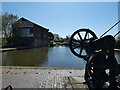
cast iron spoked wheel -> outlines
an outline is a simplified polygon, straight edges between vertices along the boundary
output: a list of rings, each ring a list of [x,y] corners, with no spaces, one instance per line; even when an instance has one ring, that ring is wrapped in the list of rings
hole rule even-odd
[[[89,42],[92,40],[97,39],[97,35],[96,37],[95,33],[88,29],[80,29],[76,31],[75,31],[72,35],[69,42],[69,46],[72,53],[77,56],[81,58],[85,58],[87,55],[87,51],[86,50],[89,46]]]
[[[89,77],[93,77],[93,61],[91,56],[90,58],[86,67],[87,67],[87,72],[89,76]]]
[[[86,65],[88,75],[89,77],[93,77],[93,70],[95,65],[93,65],[94,63],[93,59],[94,60],[92,56],[89,58],[89,60],[87,66]],[[108,81],[108,77],[110,73],[110,70],[108,66],[106,64],[105,66],[100,64],[102,71],[104,69],[105,70],[105,74],[106,80],[104,81]],[[99,69],[100,74],[98,75],[102,74]],[[106,75],[107,75],[107,76],[106,77]]]

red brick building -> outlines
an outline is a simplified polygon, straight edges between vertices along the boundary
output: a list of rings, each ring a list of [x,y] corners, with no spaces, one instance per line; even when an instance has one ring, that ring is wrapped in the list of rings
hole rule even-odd
[[[19,20],[21,24],[20,27],[20,29],[18,29],[14,30],[14,34],[15,33],[19,32],[17,36],[18,37],[19,37],[16,41],[15,39],[16,43],[16,46],[20,46],[31,47],[46,46],[48,45],[48,31],[50,30],[43,27],[28,20],[24,18],[22,18]]]

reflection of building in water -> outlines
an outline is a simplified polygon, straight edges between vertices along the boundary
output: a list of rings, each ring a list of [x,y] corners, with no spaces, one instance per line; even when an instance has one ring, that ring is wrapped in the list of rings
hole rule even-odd
[[[20,25],[18,26],[21,28],[17,29],[14,29],[14,34],[17,33],[17,36],[20,37],[16,39],[18,40],[15,40],[14,44],[18,46],[30,46],[31,47],[44,46],[48,45],[48,33],[49,29],[47,29],[30,21],[24,18],[19,19],[21,20],[17,20],[20,21]]]
[[[47,47],[40,47],[42,48],[37,48],[22,50],[18,50],[6,52],[1,53],[3,54],[2,57],[2,62],[3,66],[38,66],[44,64],[46,61],[47,63],[48,57],[48,52],[49,48]]]

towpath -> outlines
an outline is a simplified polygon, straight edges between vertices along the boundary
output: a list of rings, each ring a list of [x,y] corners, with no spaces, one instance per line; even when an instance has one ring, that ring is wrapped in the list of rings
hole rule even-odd
[[[4,88],[9,85],[10,85],[14,88],[60,88],[64,89],[69,88],[73,89],[76,88],[86,88],[87,90],[87,86],[82,84],[84,82],[84,78],[83,78],[85,69],[75,68],[49,68],[45,67],[47,68],[35,67],[22,67],[14,66],[16,67],[12,66],[2,66],[2,88]]]

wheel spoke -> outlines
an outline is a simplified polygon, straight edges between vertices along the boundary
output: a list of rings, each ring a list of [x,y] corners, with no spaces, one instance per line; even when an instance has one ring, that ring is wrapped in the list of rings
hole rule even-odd
[[[81,47],[79,55],[80,54],[81,56],[83,48],[84,47]]]
[[[80,41],[73,39],[74,42],[80,43]]]
[[[84,38],[84,39],[85,41],[88,33],[87,30]]]
[[[70,46],[70,48],[71,52],[75,55],[81,58],[84,58],[87,54],[87,49],[89,42],[97,38],[98,37],[94,34],[95,33],[88,29],[80,29],[76,31],[71,35],[69,46]]]
[[[79,32],[78,31],[78,35],[81,40],[82,40],[82,38]]]
[[[89,32],[88,34],[88,39],[89,37]]]
[[[76,46],[74,46],[73,49],[79,48],[81,46],[78,45]]]

